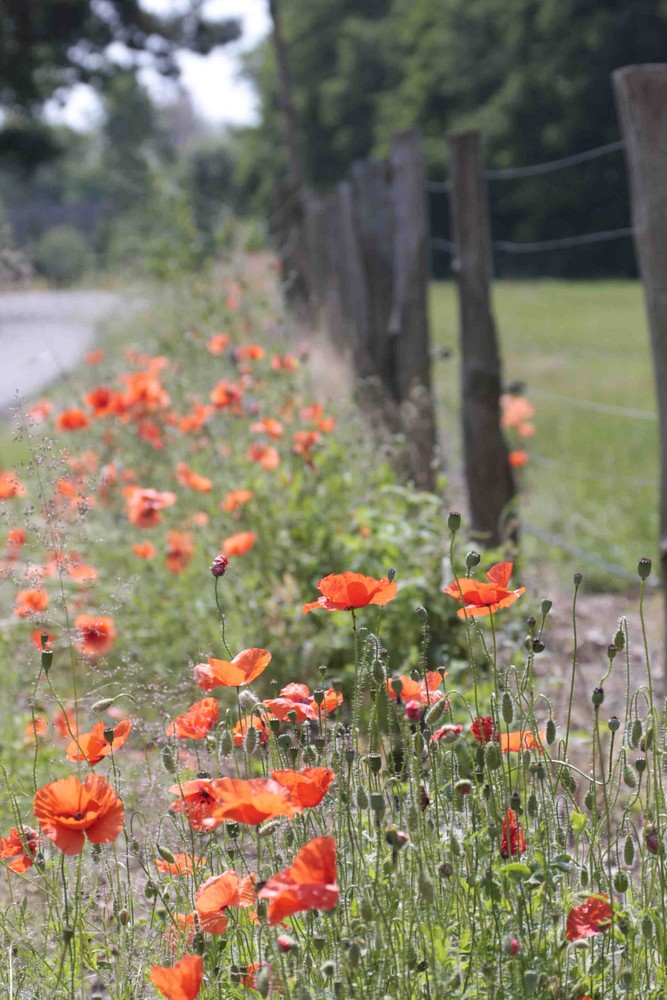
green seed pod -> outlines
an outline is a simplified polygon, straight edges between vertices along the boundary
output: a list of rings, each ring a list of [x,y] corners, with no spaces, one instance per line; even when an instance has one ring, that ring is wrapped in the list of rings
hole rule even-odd
[[[502,766],[503,758],[501,749],[499,743],[491,742],[485,745],[484,750],[484,760],[486,767],[490,770],[497,770]]]
[[[303,752],[303,756],[305,763],[311,766],[315,764],[317,760],[317,752],[314,746],[309,745],[304,748]]]
[[[626,763],[623,768],[623,780],[626,785],[631,788],[635,788],[637,783],[636,777],[630,766]]]
[[[420,620],[425,622],[428,618],[428,612],[422,605],[415,607],[415,613]]]
[[[384,814],[386,807],[384,797],[381,793],[371,793],[370,800],[371,810],[379,817]]]
[[[507,726],[512,724],[514,717],[514,708],[511,696],[506,690],[502,697],[502,703],[501,710],[503,719]]]
[[[623,630],[621,627],[619,627],[614,637],[613,641],[616,648],[618,652],[624,651],[625,643],[625,638]]]
[[[385,673],[383,665],[381,661],[376,659],[373,662],[371,673],[374,681],[379,685],[384,683],[385,679]]]
[[[277,735],[280,730],[280,722],[281,720],[275,717],[271,717],[269,721],[269,726],[271,731],[273,735]]]
[[[157,894],[157,888],[154,883],[150,880],[148,880],[145,886],[144,892],[145,898],[150,899],[154,898]]]
[[[526,809],[528,814],[531,818],[535,818],[537,816],[538,808],[538,801],[536,796],[534,792],[531,792],[527,800],[526,805]]]
[[[625,865],[629,867],[633,865],[635,854],[635,848],[633,838],[629,834],[625,839],[623,852]]]
[[[359,809],[364,810],[368,808],[369,804],[369,799],[366,791],[363,786],[359,786],[357,790],[356,799],[356,804]]]
[[[642,722],[639,718],[635,718],[632,723],[629,739],[630,747],[637,748],[641,739],[643,730]]]
[[[615,734],[619,730],[620,726],[620,721],[617,716],[612,716],[608,721],[607,725],[610,732]]]
[[[167,848],[163,847],[157,842],[156,847],[157,851],[161,858],[169,864],[175,864],[175,859],[173,853]]]
[[[400,677],[393,677],[390,681],[391,687],[393,691],[397,698],[400,698],[402,693],[403,687],[403,683]]]
[[[594,688],[591,696],[591,700],[594,707],[598,707],[602,705],[604,701],[604,690],[601,686],[597,686],[599,687]]]
[[[642,919],[641,925],[642,935],[647,939],[651,939],[653,935],[654,929],[652,920],[649,915],[645,915]]]
[[[245,750],[249,755],[253,753],[257,745],[257,729],[253,726],[248,726],[247,731],[246,729],[244,744]]]
[[[95,713],[103,713],[114,703],[115,699],[113,698],[104,698],[95,702],[91,707],[91,711]]]
[[[587,868],[583,867],[580,870],[580,883],[582,888],[586,889],[588,885],[588,872]]]
[[[595,802],[595,796],[592,790],[587,791],[584,799],[584,803],[587,809],[590,811],[592,810]]]
[[[326,944],[327,939],[325,934],[320,933],[316,933],[313,937],[313,942],[314,946],[317,951],[322,951]]]
[[[653,741],[653,726],[649,725],[646,730],[644,740],[640,744],[640,748],[645,752],[650,749],[651,749]]]
[[[424,740],[421,731],[416,731],[413,736],[413,745],[415,753],[418,758],[421,758],[424,752]]]
[[[326,744],[326,737],[323,735],[319,736],[319,735],[314,738],[314,744],[318,755],[321,755],[325,748]]]
[[[287,733],[282,733],[277,737],[278,746],[284,751],[288,751],[292,745],[292,741],[291,736]]]
[[[162,760],[165,770],[169,773],[175,773],[177,769],[176,755],[173,746],[167,743],[163,748],[162,753]]]
[[[447,699],[442,698],[428,709],[425,716],[425,723],[432,728],[444,715],[447,710]]]
[[[651,559],[644,557],[639,560],[637,568],[638,575],[643,582],[648,578],[651,572],[652,564]]]
[[[626,892],[629,884],[629,880],[625,871],[619,869],[614,878],[614,886],[617,892],[622,893]]]
[[[380,753],[371,753],[366,757],[366,762],[369,769],[372,774],[377,775],[381,769],[382,765],[382,759]]]
[[[461,523],[461,514],[457,511],[450,511],[448,515],[447,525],[450,532],[454,534],[459,530]]]
[[[646,769],[647,764],[647,760],[643,757],[638,757],[634,763],[635,768],[639,775],[643,774]]]
[[[541,612],[543,617],[546,617],[550,611],[552,607],[552,601],[549,599],[544,599],[541,604]]]
[[[336,968],[335,964],[332,960],[328,960],[321,965],[320,970],[321,973],[324,978],[331,978],[335,974]]]
[[[129,919],[129,914],[127,908],[122,908],[118,914],[118,920],[120,925],[124,927],[127,926]]]
[[[546,741],[548,745],[552,745],[555,741],[556,737],[556,726],[555,721],[550,717],[546,725]]]
[[[471,550],[466,557],[466,565],[468,569],[471,569],[478,565],[481,559],[480,554],[474,550]]]

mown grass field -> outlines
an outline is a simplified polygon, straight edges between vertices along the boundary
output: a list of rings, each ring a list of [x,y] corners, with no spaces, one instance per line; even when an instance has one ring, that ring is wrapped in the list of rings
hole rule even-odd
[[[521,514],[527,563],[541,553],[552,562],[562,556],[563,575],[569,578],[574,568],[586,573],[588,583],[601,589],[624,588],[633,574],[638,556],[656,554],[658,458],[653,371],[641,287],[638,282],[497,282],[494,298],[506,382],[525,381],[527,395],[536,408],[535,435],[526,441],[512,440],[513,447],[526,447],[531,460],[518,474],[522,489]],[[450,359],[437,362],[436,381],[448,451],[446,456],[452,492],[462,488],[456,477],[460,469],[458,331],[456,292],[453,283],[437,283],[432,286],[431,301],[435,346],[451,348]],[[636,411],[634,415],[609,412],[607,408]],[[559,545],[550,545],[545,536],[557,537]]]

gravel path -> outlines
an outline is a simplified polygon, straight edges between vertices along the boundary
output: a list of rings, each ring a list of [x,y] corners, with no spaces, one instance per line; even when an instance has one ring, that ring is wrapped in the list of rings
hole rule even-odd
[[[28,291],[0,293],[0,411],[5,409],[17,399],[17,395],[28,397],[35,394],[73,368],[95,344],[97,323],[119,306],[119,296],[112,292],[94,291]]]

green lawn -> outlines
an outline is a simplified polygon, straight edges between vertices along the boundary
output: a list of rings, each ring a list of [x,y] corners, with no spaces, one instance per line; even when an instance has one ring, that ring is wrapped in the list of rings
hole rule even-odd
[[[598,587],[625,587],[627,580],[620,568],[633,573],[638,556],[655,555],[657,528],[657,423],[647,415],[655,413],[655,394],[649,342],[641,289],[638,282],[535,282],[498,282],[493,294],[506,382],[522,380],[536,409],[535,436],[524,443],[532,461],[519,472],[522,488],[522,516],[527,557],[561,554],[569,572],[579,568]],[[458,424],[458,327],[455,285],[448,283],[433,284],[431,302],[435,345],[452,349],[451,359],[436,363],[436,383],[448,448],[447,463],[453,474],[460,465],[460,438]],[[544,540],[551,535],[561,538],[561,550]],[[606,411],[604,407],[634,411],[634,415]]]

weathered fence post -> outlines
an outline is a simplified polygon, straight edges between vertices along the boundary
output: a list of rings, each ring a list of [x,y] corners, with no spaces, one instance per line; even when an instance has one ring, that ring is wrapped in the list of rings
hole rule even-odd
[[[393,136],[390,155],[394,241],[393,297],[388,332],[393,339],[394,377],[401,409],[401,417],[407,441],[410,472],[417,486],[426,490],[434,489],[434,466],[436,439],[430,372],[430,349],[427,302],[429,277],[428,234],[425,193],[426,181],[421,138],[418,132],[410,131]]]
[[[629,172],[634,239],[649,320],[658,402],[660,447],[660,541],[659,548],[665,607],[665,618],[667,622],[667,64],[650,64],[625,67],[614,72],[613,77],[617,108]],[[667,694],[667,645],[662,677],[661,695]]]
[[[461,403],[465,470],[472,530],[488,545],[496,546],[503,538],[502,524],[515,493],[513,477],[509,464],[507,448],[500,427],[500,394],[502,390],[501,364],[491,301],[492,260],[487,195],[484,177],[481,132],[472,130],[448,134],[447,138],[450,154],[451,187],[450,191],[452,223],[457,255],[453,264],[458,286],[461,356]]]

